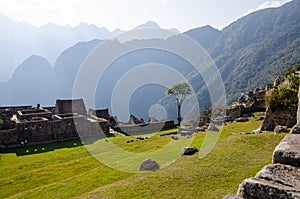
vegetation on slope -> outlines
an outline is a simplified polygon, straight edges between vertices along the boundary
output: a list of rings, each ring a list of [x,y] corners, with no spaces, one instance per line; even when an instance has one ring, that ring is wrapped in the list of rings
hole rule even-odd
[[[299,87],[300,85],[300,81],[299,74],[295,73],[300,70],[300,65],[294,65],[296,66],[290,68],[285,71],[286,77],[284,82],[276,88],[273,89],[272,94],[270,97],[268,97],[266,101],[269,108],[274,111],[279,109],[281,110],[285,110],[291,108],[291,107],[296,109],[298,105],[298,95],[297,97]]]

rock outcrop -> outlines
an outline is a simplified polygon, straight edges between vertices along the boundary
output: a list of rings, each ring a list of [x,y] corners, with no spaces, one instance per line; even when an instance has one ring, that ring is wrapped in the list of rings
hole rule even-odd
[[[295,166],[300,166],[300,135],[294,134],[289,134],[284,137],[284,138],[280,143],[275,149],[273,155],[273,163],[278,163],[290,165]]]
[[[242,198],[249,199],[262,199],[260,198],[269,199],[277,198],[284,199],[292,199],[296,198],[300,199],[300,134],[289,134],[285,136],[285,137],[275,149],[273,155],[273,163],[269,165],[264,167],[254,178],[249,178],[244,180],[240,185],[236,195],[229,195],[224,198],[228,199]]]
[[[237,196],[241,198],[248,198],[267,199],[280,198],[285,199],[300,198],[300,170],[297,168],[289,165],[277,164],[272,164],[263,168],[254,178],[250,178],[243,181],[243,182],[239,187],[238,191]]]
[[[296,109],[290,108],[292,109],[280,110],[272,111],[272,110],[268,108],[266,111],[266,115],[261,126],[260,130],[263,131],[273,131],[275,127],[279,125],[281,126],[285,126],[288,128],[292,128],[297,122],[297,118]]]

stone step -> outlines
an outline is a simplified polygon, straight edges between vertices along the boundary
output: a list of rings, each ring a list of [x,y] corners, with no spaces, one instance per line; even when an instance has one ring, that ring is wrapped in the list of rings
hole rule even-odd
[[[295,166],[300,166],[300,134],[289,134],[284,137],[284,138],[275,149],[273,155],[273,163],[277,163],[290,165]]]
[[[285,199],[296,198],[300,199],[300,169],[289,165],[277,164],[272,164],[263,168],[254,178],[250,178],[243,181],[243,182],[239,187],[237,195],[237,198],[256,199],[264,198],[265,199],[270,199],[274,198]]]

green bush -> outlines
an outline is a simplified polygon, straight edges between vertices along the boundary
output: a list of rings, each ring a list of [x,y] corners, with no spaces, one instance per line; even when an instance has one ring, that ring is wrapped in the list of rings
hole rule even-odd
[[[298,96],[297,98],[298,91],[297,89],[288,87],[286,86],[279,86],[279,87],[274,89],[273,93],[267,100],[267,106],[273,111],[280,109],[281,110],[293,107],[296,107],[298,103]]]

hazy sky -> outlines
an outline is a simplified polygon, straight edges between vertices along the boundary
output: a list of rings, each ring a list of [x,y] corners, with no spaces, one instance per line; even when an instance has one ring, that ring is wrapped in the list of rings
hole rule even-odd
[[[19,21],[24,21],[30,24],[38,26],[51,22],[61,25],[67,24],[74,26],[81,22],[85,22],[89,24],[94,24],[98,26],[103,26],[111,30],[118,28],[124,30],[128,30],[138,25],[146,22],[150,20],[157,22],[162,28],[174,28],[183,31],[208,24],[220,29],[239,18],[253,11],[269,7],[277,7],[290,0],[207,0],[0,0],[0,13]]]

